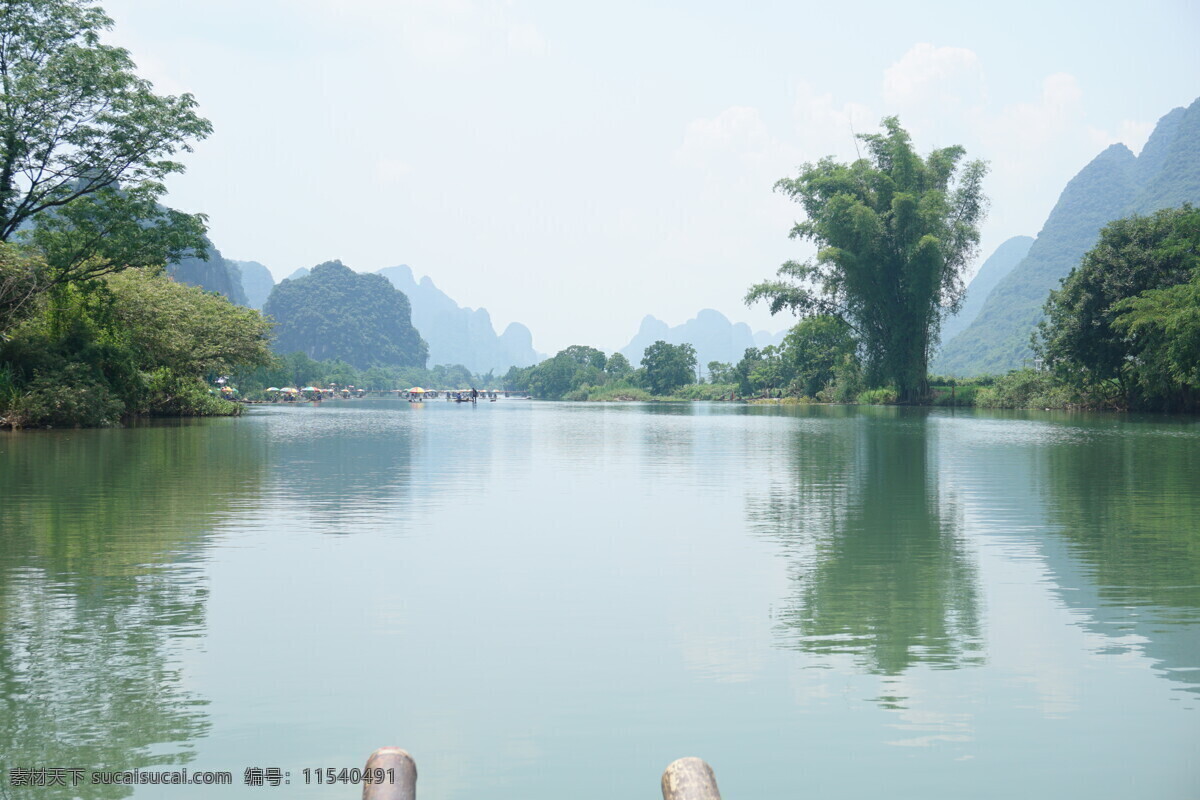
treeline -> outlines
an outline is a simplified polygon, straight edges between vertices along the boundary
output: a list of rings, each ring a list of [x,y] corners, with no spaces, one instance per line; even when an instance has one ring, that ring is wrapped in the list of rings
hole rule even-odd
[[[848,326],[832,317],[815,317],[797,323],[781,345],[747,349],[738,364],[711,362],[699,370],[695,350],[691,344],[672,345],[660,339],[645,349],[639,366],[635,367],[620,352],[608,356],[591,346],[575,345],[532,367],[510,369],[502,381],[506,389],[528,392],[536,398],[554,400],[605,400],[666,399],[693,400],[761,397],[808,396],[832,402],[854,400],[862,387],[862,371]]]
[[[1112,222],[1102,230],[1097,243],[1049,297],[1044,306],[1045,317],[1030,342],[1038,360],[1033,367],[1013,371],[1004,376],[960,381],[956,387],[958,397],[978,406],[1005,408],[1059,408],[1194,412],[1200,407],[1200,211],[1187,204],[1179,208],[1162,210],[1150,216],[1134,216]]]
[[[636,369],[623,354],[615,352],[610,356],[595,348],[583,345],[573,345],[536,365],[524,368],[512,367],[504,377],[504,389],[526,392],[537,398],[551,400],[649,399],[670,396],[682,387],[696,382],[696,351],[690,344],[674,345],[659,341],[646,348],[640,367]]]

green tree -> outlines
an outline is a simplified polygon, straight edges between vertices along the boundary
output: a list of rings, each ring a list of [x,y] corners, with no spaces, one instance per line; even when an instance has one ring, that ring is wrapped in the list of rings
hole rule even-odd
[[[48,272],[42,259],[21,250],[13,244],[0,242],[0,341],[18,323],[32,314],[37,306],[37,298],[48,285]]]
[[[39,215],[32,227],[18,237],[41,255],[48,268],[48,289],[71,282],[91,280],[129,268],[160,268],[181,258],[208,259],[203,216],[186,214],[160,205],[157,201],[157,187],[143,186],[128,191],[106,188]]]
[[[607,360],[604,368],[605,372],[613,378],[619,380],[627,377],[633,370],[632,366],[626,357],[622,354],[618,352],[614,352]]]
[[[1115,328],[1127,337],[1133,350],[1138,354],[1132,361],[1132,370],[1142,389],[1148,395],[1162,397],[1169,404],[1184,408],[1194,408],[1200,388],[1200,269],[1195,269],[1189,282],[1162,289],[1145,291],[1135,297],[1118,302],[1113,308],[1119,314],[1114,321]]]
[[[987,204],[981,188],[987,165],[979,160],[961,164],[965,151],[960,145],[936,150],[922,160],[914,150],[909,136],[894,116],[883,119],[884,133],[859,135],[870,156],[845,165],[829,158],[802,166],[799,176],[778,181],[775,188],[801,204],[808,218],[794,225],[790,237],[812,241],[819,249],[813,262],[786,262],[777,273],[785,280],[765,281],[750,288],[745,301],[768,300],[772,314],[787,309],[802,316],[828,314],[844,320],[853,329],[867,356],[869,370],[874,380],[894,382],[903,402],[921,401],[927,393],[927,363],[943,317],[958,310],[963,296],[962,272],[978,250],[979,226]]]
[[[126,49],[100,44],[100,36],[113,22],[92,0],[4,0],[0,25],[0,241],[9,241],[22,230],[45,252],[53,283],[95,277],[130,266],[162,266],[172,257],[196,250],[203,217],[165,210],[155,202],[165,191],[163,179],[184,169],[173,157],[210,133],[212,125],[196,113],[192,95],[164,96],[154,94],[150,83],[134,74],[134,63]]]
[[[645,349],[641,363],[645,371],[646,386],[654,395],[668,395],[676,389],[693,382],[695,377],[696,357],[695,348],[690,344],[671,345],[664,341],[658,340]]]
[[[737,381],[737,377],[733,365],[728,363],[715,361],[710,361],[707,365],[708,374],[710,383],[714,384],[733,383]]]
[[[533,366],[521,368],[522,367],[511,366],[502,380],[502,384],[506,390],[515,391],[530,391],[530,377],[535,367]]]
[[[1135,216],[1115,221],[1102,229],[1099,240],[1050,297],[1045,306],[1046,316],[1035,335],[1034,350],[1057,376],[1095,401],[1130,406],[1172,404],[1171,396],[1182,392],[1186,369],[1174,378],[1156,348],[1166,344],[1166,329],[1145,314],[1155,309],[1164,312],[1188,298],[1186,289],[1136,300],[1140,295],[1186,283],[1200,267],[1200,210],[1187,206],[1163,210],[1147,217]],[[1123,326],[1116,323],[1119,315],[1130,314]],[[1177,309],[1186,316],[1186,302]]]
[[[743,395],[750,395],[758,391],[750,378],[764,358],[759,348],[752,347],[745,350],[742,358],[732,369],[732,380],[738,384],[738,392]]]
[[[591,366],[601,370],[605,369],[607,360],[603,352],[593,347],[580,345],[572,345],[557,354],[569,358],[582,366]]]
[[[106,282],[110,295],[111,328],[105,335],[111,338],[121,337],[136,356],[138,368],[146,370],[166,368],[177,374],[197,378],[210,374],[230,372],[237,368],[269,365],[272,360],[268,345],[270,326],[257,311],[230,303],[227,299],[174,281],[152,270],[130,269],[109,277]]]
[[[439,364],[432,368],[429,374],[431,383],[440,388],[461,389],[472,385],[473,377],[468,368],[460,364],[448,365]]]
[[[104,425],[134,415],[159,414],[176,416],[238,413],[239,407],[212,397],[203,379],[207,376],[270,364],[269,326],[258,312],[230,304],[226,299],[173,281],[157,270],[129,269],[101,280],[62,287],[63,327],[56,326],[46,313],[34,315],[15,328],[7,341],[0,342],[0,359],[9,389],[0,393],[0,414],[12,425]]]
[[[857,344],[848,325],[841,319],[827,315],[817,315],[803,320],[792,328],[784,340],[781,350],[784,371],[795,392],[808,397],[814,397],[834,381],[840,369],[855,357]]]
[[[759,351],[759,357],[747,375],[749,388],[753,391],[760,392],[768,396],[774,396],[777,390],[790,379],[790,375],[786,372],[779,348],[773,345],[767,345]]]
[[[573,379],[582,366],[580,362],[565,351],[561,351],[555,356],[542,362],[533,368],[528,379],[529,389],[534,396],[544,399],[560,399],[573,388]]]

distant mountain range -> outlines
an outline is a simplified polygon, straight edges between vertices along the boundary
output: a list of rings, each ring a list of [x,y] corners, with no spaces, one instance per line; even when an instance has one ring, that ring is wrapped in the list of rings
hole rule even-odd
[[[431,278],[425,276],[418,282],[406,264],[377,271],[409,298],[412,323],[429,346],[429,364],[461,364],[476,374],[503,374],[512,366],[524,367],[536,363],[546,357],[534,350],[530,331],[522,323],[511,323],[502,334],[496,335],[488,310],[461,307],[451,298],[435,286]],[[270,272],[264,265],[253,261],[234,261],[222,259],[222,263],[204,274],[194,268],[177,279],[220,292],[245,305],[262,310],[276,285]],[[241,292],[236,299],[222,288],[232,279],[238,280]],[[311,275],[311,269],[301,266],[283,280],[296,280]]]
[[[487,309],[462,308],[451,298],[435,286],[431,278],[424,276],[417,282],[409,265],[401,265],[382,269],[377,272],[391,281],[394,286],[408,296],[412,307],[413,324],[429,344],[429,360],[431,364],[462,364],[474,373],[484,374],[489,371],[502,376],[511,366],[526,367],[545,358],[533,349],[531,332],[525,325],[515,322],[508,325],[498,337]]]
[[[941,330],[941,341],[943,346],[959,333],[971,325],[978,316],[988,296],[995,287],[1026,256],[1035,239],[1028,236],[1015,236],[1002,243],[984,263],[967,287],[963,303],[959,312],[944,321]]]
[[[1161,119],[1137,158],[1124,144],[1114,144],[1101,153],[1067,184],[1041,232],[1015,267],[998,280],[969,326],[946,341],[942,354],[933,362],[932,373],[966,375],[1005,372],[1031,360],[1030,338],[1042,316],[1042,309],[1050,291],[1055,290],[1097,240],[1102,227],[1112,221],[1135,213],[1144,215],[1188,202],[1200,205],[1200,98],[1186,108],[1176,108]]]
[[[206,236],[207,260],[191,257],[167,264],[167,272],[175,281],[200,287],[208,291],[220,293],[238,305],[248,305],[236,263],[225,259]]]
[[[647,347],[659,340],[675,345],[689,343],[696,349],[698,363],[703,370],[712,361],[735,364],[742,359],[746,349],[781,344],[787,330],[774,334],[763,331],[755,332],[745,323],[733,323],[721,313],[712,309],[703,309],[695,317],[680,325],[672,327],[649,314],[643,319],[638,331],[628,344],[619,351],[636,367],[640,362]]]
[[[273,276],[267,267],[256,261],[229,261],[237,267],[248,306],[261,310],[272,290],[275,284]]]

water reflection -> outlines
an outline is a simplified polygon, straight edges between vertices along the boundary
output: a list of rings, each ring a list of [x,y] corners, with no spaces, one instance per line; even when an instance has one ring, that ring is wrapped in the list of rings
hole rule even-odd
[[[793,437],[782,480],[773,483],[768,493],[750,501],[749,521],[761,533],[780,543],[788,557],[793,590],[776,616],[779,644],[818,655],[849,654],[868,672],[897,677],[916,663],[948,669],[982,662],[981,607],[978,573],[965,549],[958,514],[938,489],[930,439],[934,435],[922,410],[892,409],[850,418],[829,418],[801,427]],[[899,698],[882,698],[884,705],[899,703]]]
[[[1089,629],[1107,637],[1106,655],[1139,650],[1156,661],[1162,675],[1200,693],[1200,455],[1194,425],[1165,423],[1115,426],[1111,421],[1096,421],[1082,429],[1073,446],[1048,448],[1040,453],[1041,481],[1051,519],[1061,538],[1043,548],[1066,604],[1086,613]]]
[[[208,729],[204,698],[191,691],[177,665],[179,652],[204,634],[206,590],[197,561],[203,559],[214,522],[255,491],[262,479],[262,451],[253,439],[240,435],[237,420],[202,425],[176,425],[127,430],[27,433],[0,437],[0,496],[4,497],[4,514],[0,516],[0,747],[6,766],[59,766],[116,770],[186,764],[194,757],[194,741]],[[125,786],[39,788],[39,797],[123,797],[131,793]]]
[[[308,522],[327,532],[345,532],[372,510],[406,498],[413,476],[413,458],[422,429],[414,420],[423,406],[392,401],[388,410],[367,411],[358,403],[326,403],[325,407],[289,409],[272,414],[264,423],[275,490],[289,502],[309,510]]]

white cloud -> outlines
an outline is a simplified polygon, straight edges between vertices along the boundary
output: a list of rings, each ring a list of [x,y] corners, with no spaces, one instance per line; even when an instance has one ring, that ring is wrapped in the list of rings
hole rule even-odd
[[[1052,145],[1065,138],[1076,138],[1083,130],[1084,115],[1082,101],[1083,93],[1074,76],[1058,72],[1043,79],[1041,95],[1037,102],[1016,104],[1007,107],[991,120],[983,133],[996,145],[1002,147],[1015,145],[1029,151]]]
[[[377,181],[386,184],[394,184],[399,182],[413,170],[409,163],[393,158],[381,158],[376,162],[374,172]]]
[[[927,42],[916,45],[885,70],[883,82],[883,99],[887,105],[901,108],[926,105],[932,103],[943,107],[947,105],[978,105],[984,98],[983,70],[978,57],[972,50],[956,47],[937,47]]]
[[[829,155],[844,159],[857,157],[855,134],[873,130],[878,121],[877,116],[867,105],[851,102],[838,105],[831,93],[817,93],[809,83],[802,83],[797,86],[793,107],[794,135],[796,139],[796,148],[802,161],[815,161]]]
[[[507,39],[508,48],[513,52],[531,55],[543,55],[546,50],[546,43],[538,28],[528,23],[518,23],[508,26]]]
[[[687,124],[681,146],[674,152],[674,159],[681,164],[697,167],[709,167],[717,160],[730,158],[741,161],[759,161],[768,160],[779,152],[783,146],[770,132],[756,107],[735,106],[726,109],[713,118],[699,118]]]
[[[420,63],[436,66],[445,66],[466,62],[478,57],[500,58],[513,54],[525,56],[545,54],[546,42],[539,28],[518,16],[513,4],[494,0],[332,0],[306,0],[304,5],[312,17],[324,25],[336,23],[355,34],[366,31],[397,46],[399,50]]]

